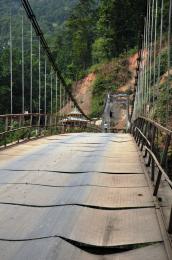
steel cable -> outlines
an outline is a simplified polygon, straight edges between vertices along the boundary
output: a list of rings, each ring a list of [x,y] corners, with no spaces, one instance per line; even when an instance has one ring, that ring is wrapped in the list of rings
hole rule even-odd
[[[10,106],[10,113],[13,114],[13,49],[12,34],[12,10],[10,10],[10,99],[11,97]]]
[[[25,72],[24,61],[25,63],[24,58],[24,17],[23,8],[22,10],[22,23],[21,21],[22,25],[22,47],[21,45],[22,49],[22,114],[24,114],[25,110]]]
[[[169,98],[170,94],[170,76],[171,60],[171,23],[172,7],[172,0],[170,0],[169,7],[169,19],[168,36],[168,76],[166,92],[167,101],[166,108],[166,126],[168,125],[169,117],[169,112],[170,96]]]

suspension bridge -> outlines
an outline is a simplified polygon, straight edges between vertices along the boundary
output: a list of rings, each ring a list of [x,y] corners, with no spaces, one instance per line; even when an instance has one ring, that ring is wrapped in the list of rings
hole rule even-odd
[[[102,117],[107,126],[106,134],[84,112],[73,95],[59,68],[28,0],[22,0],[21,5],[17,14],[10,10],[8,19],[9,31],[7,42],[1,43],[1,56],[5,52],[9,58],[9,97],[1,96],[1,103],[6,102],[6,111],[1,111],[0,120],[0,147],[0,259],[23,259],[61,259],[65,260],[75,259],[94,260],[98,259],[143,260],[172,260],[172,217],[171,134],[171,21],[172,1],[158,0],[148,0],[143,29],[140,39],[133,95],[112,95],[108,94]],[[125,105],[127,129],[123,129],[125,133],[111,133],[111,123],[115,124],[117,107],[120,102]],[[63,108],[67,108],[68,115],[75,107],[85,124],[72,124],[67,129],[63,122],[66,117]],[[19,41],[21,46],[19,54],[21,61],[19,68],[21,72],[21,78],[17,80],[14,65]],[[20,17],[20,39],[16,39],[13,27],[15,15]],[[162,98],[165,112],[161,123],[158,116],[158,111]],[[21,93],[21,99],[16,100],[16,89]],[[38,77],[34,79],[34,72],[36,68]],[[163,22],[168,14],[168,23]],[[38,60],[35,67],[35,54]],[[33,87],[37,83],[37,92]]]

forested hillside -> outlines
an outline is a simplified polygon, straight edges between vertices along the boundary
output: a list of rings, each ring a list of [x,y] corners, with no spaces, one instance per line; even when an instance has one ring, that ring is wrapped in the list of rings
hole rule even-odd
[[[58,30],[58,27],[62,25],[65,20],[68,19],[71,10],[75,5],[78,1],[79,0],[40,0],[34,1],[36,0],[31,0],[29,1],[32,7],[41,26],[41,27],[45,34],[52,35],[54,31]],[[1,28],[2,28],[6,25],[11,11],[13,16],[19,21],[21,17],[17,16],[21,10],[21,1],[19,0],[0,0],[0,16]],[[5,35],[1,34],[1,37],[5,37]]]
[[[58,27],[62,25],[65,20],[68,19],[70,13],[72,8],[73,8],[78,1],[78,0],[31,0],[29,1],[39,21],[44,32],[49,34],[55,32],[53,31],[58,31]]]
[[[113,59],[123,55],[127,57],[130,49],[136,48],[138,41],[138,31],[142,29],[142,22],[145,11],[145,1],[127,0],[116,1],[111,0],[38,0],[30,0],[30,3],[35,13],[39,23],[50,46],[60,68],[66,80],[71,87],[75,82],[83,78],[90,71],[95,70],[94,66],[98,67],[105,63],[107,64]],[[0,113],[8,113],[9,109],[10,74],[9,61],[10,56],[9,47],[10,33],[9,29],[10,21],[10,10],[12,14],[13,59],[13,92],[15,103],[13,111],[17,113],[21,111],[21,60],[22,56],[21,51],[21,26],[22,12],[20,0],[7,1],[1,0],[0,11],[0,19],[1,27],[0,34],[1,38],[0,43],[1,54],[0,59],[0,72],[1,98],[6,101],[7,106],[3,107],[4,102],[0,104]],[[29,96],[30,80],[29,81],[30,73],[30,29],[28,19],[24,18],[24,43],[25,75],[25,94]],[[100,107],[107,87],[114,90],[116,87],[113,80],[116,75],[106,73],[103,80],[100,74],[96,81],[96,89],[94,97],[97,101],[96,93],[101,93],[101,98],[98,105]],[[33,45],[33,99],[38,93],[38,42],[34,38]],[[38,101],[36,97],[33,101],[33,109],[37,112]],[[25,103],[27,111],[29,107],[29,99]],[[103,89],[100,88],[103,83]],[[48,100],[47,104],[49,108]]]
[[[90,71],[95,71],[95,68],[102,68],[102,64],[107,64],[107,67],[113,67],[107,63],[117,64],[117,70],[120,70],[121,66],[126,58],[137,49],[138,39],[138,32],[143,29],[143,17],[146,12],[146,0],[115,0],[55,0],[30,0],[30,3],[36,15],[40,25],[47,39],[59,66],[66,80],[71,87],[75,82],[83,78]],[[0,72],[1,98],[6,101],[6,107],[0,104],[0,113],[4,113],[9,111],[9,84],[10,80],[9,61],[9,36],[10,8],[12,12],[13,55],[13,78],[15,79],[13,83],[13,88],[15,103],[14,112],[19,112],[21,109],[21,17],[22,11],[20,7],[20,0],[7,1],[1,0],[0,10],[1,36],[0,47],[1,51],[0,62]],[[106,73],[104,79],[100,73],[96,81],[96,91],[94,91],[94,96],[97,100],[98,95],[102,94],[99,106],[101,106],[103,97],[107,90],[114,90],[119,84],[114,81],[116,69],[110,71],[110,74]],[[26,85],[25,94],[29,96],[29,88],[30,52],[29,54],[30,28],[26,17],[24,23],[25,36],[24,40],[25,76]],[[38,42],[34,39],[33,72],[33,96],[37,96],[38,76]],[[37,111],[37,98],[33,102],[34,111]],[[29,100],[26,100],[26,110],[29,106]],[[97,70],[102,72],[102,69]]]
[[[39,20],[40,21],[42,21],[42,25],[44,25],[48,28],[49,25],[49,30],[51,30],[51,26],[54,25],[54,26],[62,23],[67,19],[71,9],[73,8],[78,1],[79,0],[30,0],[29,2],[34,10],[35,13]],[[1,19],[6,16],[10,11],[10,7],[12,10],[13,15],[21,5],[21,1],[19,0],[1,0],[0,3],[0,9]]]
[[[132,48],[136,47],[138,43],[138,34],[139,30],[143,30],[143,16],[145,15],[146,9],[145,11],[146,4],[144,0],[137,1],[135,0],[123,0],[119,1],[109,0],[100,0],[99,2],[92,0],[84,1],[80,0],[70,12],[70,17],[66,21],[56,36],[55,43],[57,51],[57,58],[61,68],[66,73],[67,77],[73,80],[77,80],[82,77],[86,70],[88,68],[92,65],[106,61],[118,56],[122,53],[127,52]]]
[[[30,24],[24,12],[21,7],[21,0],[0,0],[0,71],[0,114],[9,113],[10,101],[10,21],[11,19],[12,26],[13,68],[13,97],[15,102],[14,109],[14,113],[19,113],[21,110],[21,74],[22,64],[21,66],[22,55],[21,51],[22,43],[21,34],[22,36],[22,15],[24,15],[24,54],[25,66],[24,64],[25,72],[25,95],[29,96],[30,74]],[[53,37],[58,34],[60,28],[69,16],[72,9],[77,1],[78,0],[36,0],[29,0],[31,5],[37,18],[41,28],[45,36],[48,40],[50,47],[53,43]],[[38,101],[36,97],[38,93],[38,39],[33,38],[33,110],[37,112]],[[25,105],[25,109],[29,110],[29,99],[26,99]],[[48,96],[47,105],[49,109],[49,98]],[[43,78],[43,72],[41,76]]]
[[[34,11],[44,33],[49,39],[50,45],[54,45],[55,49],[60,67],[67,73],[68,76],[74,80],[81,77],[83,73],[89,66],[118,56],[120,53],[125,52],[137,45],[138,41],[138,31],[142,29],[143,16],[145,15],[145,1],[127,0],[116,1],[112,0],[57,0],[29,0],[30,3]],[[21,4],[20,0],[7,1],[1,0],[0,10],[1,34],[1,38],[8,37],[8,22],[11,8],[13,15],[18,22],[15,22],[13,30],[16,31],[20,22],[20,8]],[[18,35],[21,33],[19,30]]]

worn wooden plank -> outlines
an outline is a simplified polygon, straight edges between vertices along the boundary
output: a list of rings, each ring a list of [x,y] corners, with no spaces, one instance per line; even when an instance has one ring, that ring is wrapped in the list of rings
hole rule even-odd
[[[153,199],[150,192],[148,187],[130,188],[126,189],[122,188],[110,188],[89,186],[83,187],[72,187],[60,188],[46,187],[27,185],[6,185],[0,188],[0,203],[8,203],[29,205],[38,206],[51,206],[69,204],[77,204],[81,205],[98,207],[107,208],[124,208],[147,207],[153,207]]]
[[[84,209],[78,218],[77,224],[74,228],[72,232],[71,239],[78,241],[77,237],[81,238],[78,240],[86,243],[88,240],[90,244],[94,244],[96,240],[96,245],[120,246],[122,245],[137,244],[151,242],[161,241],[162,239],[156,217],[155,209],[143,209],[127,210],[113,211],[113,212],[95,211],[93,215],[89,211],[88,209]],[[86,232],[87,229],[90,232]],[[79,225],[79,228],[76,226]]]
[[[5,205],[0,205],[0,239],[39,239],[34,241],[16,242],[0,242],[0,260],[2,254],[3,260],[10,259],[38,259],[57,259],[94,260],[98,259],[131,260],[148,260],[155,259],[159,260],[166,259],[163,243],[147,247],[149,243],[155,243],[163,240],[161,234],[151,196],[141,165],[136,146],[130,134],[71,134],[46,138],[23,145],[23,149],[9,150],[9,154],[2,154],[4,165],[1,164],[0,177],[0,200],[11,202],[45,205],[61,205],[60,207],[40,208]],[[146,247],[118,254],[107,255],[103,253],[99,256],[85,252],[57,237],[47,238],[53,236],[60,236],[88,246],[99,247],[99,254],[103,247],[128,247],[142,244]],[[67,203],[85,205],[83,206],[61,206]],[[49,187],[35,186],[31,184],[41,185],[60,186],[65,187]],[[104,210],[103,207],[115,208],[115,210]],[[101,207],[99,208],[90,208],[84,206]],[[2,169],[9,169],[18,171],[7,171]],[[4,183],[21,183],[16,185]],[[43,237],[48,239],[38,240]]]
[[[3,168],[0,172],[3,172],[3,169],[7,169],[15,171],[21,170],[26,171],[36,171],[39,173],[42,171],[49,171],[74,172],[72,173],[79,172],[88,172],[95,171],[99,172],[116,173],[121,173],[125,174],[130,173],[143,173],[143,171],[141,165],[136,163],[124,163],[112,162],[107,163],[100,158],[100,160],[94,161],[90,160],[87,158],[82,158],[82,159],[78,161],[78,157],[74,155],[68,154],[65,153],[65,159],[63,155],[59,158],[51,156],[52,160],[47,156],[47,162],[46,160],[44,165],[42,162],[43,158],[45,161],[45,158],[38,157],[30,158],[30,156],[29,155],[27,159],[20,161],[22,160],[16,160],[15,163]],[[29,163],[31,160],[31,164]]]
[[[119,173],[143,173],[143,170],[140,164],[136,164],[120,163],[114,163],[116,162],[106,163],[107,162],[103,163],[103,162],[101,163],[95,167],[95,170],[98,171],[102,172]]]
[[[17,206],[12,206],[0,205],[0,212],[1,216],[0,223],[1,228],[0,231],[0,238],[11,239],[30,239],[47,236],[52,236],[56,235],[60,236],[89,245],[100,246],[119,246],[123,245],[147,243],[162,241],[162,239],[157,220],[155,210],[150,208],[146,209],[123,210],[117,211],[100,210],[75,206],[61,207],[48,209],[32,208],[28,208]]]
[[[67,137],[68,142],[75,142],[76,147],[68,145],[64,145],[58,141],[54,143],[44,143],[44,139],[38,140],[30,144],[24,144],[24,149],[28,151],[27,155],[15,161],[15,165],[11,164],[8,169],[14,169],[18,170],[22,169],[29,170],[38,170],[73,171],[99,171],[119,173],[141,173],[142,171],[140,164],[138,160],[134,162],[130,162],[129,159],[125,162],[125,160],[108,161],[106,162],[107,157],[103,160],[97,157],[97,161],[95,165],[92,160],[91,157],[86,159],[81,157],[78,161],[78,156],[83,155],[92,155],[92,159],[95,155],[100,157],[104,155],[113,157],[118,156],[122,153],[127,157],[131,152],[131,148],[136,154],[137,152],[136,148],[132,142],[131,144],[125,143],[114,143],[110,141],[111,135],[106,138],[103,142],[104,146],[84,147],[77,146],[77,142],[81,142],[83,140],[84,134],[78,137],[74,135]],[[86,137],[89,143],[93,141],[100,142],[102,134],[96,135],[92,138],[90,137]],[[11,155],[13,161],[15,154],[16,156],[16,152],[14,149],[14,156]],[[121,137],[116,137],[116,140],[121,140]],[[121,148],[121,144],[125,148],[127,145],[127,149]],[[31,153],[33,146],[35,151]],[[7,156],[7,157],[9,160],[9,156]],[[44,164],[42,163],[44,160]],[[124,166],[124,162],[126,163]]]
[[[7,183],[16,183],[44,185],[61,186],[66,186],[64,187],[71,186],[92,185],[108,187],[119,188],[143,187],[148,186],[146,179],[143,173],[138,175],[134,174],[109,174],[93,172],[83,173],[80,174],[76,173],[66,173],[46,172],[40,171],[42,172],[26,171],[0,171],[0,184],[1,186]]]
[[[115,163],[120,164],[125,164],[123,163],[134,165],[140,165],[140,159],[136,157],[133,156],[132,158],[131,156],[127,158],[127,157],[122,156],[114,157],[115,158],[106,156],[103,157],[102,155],[101,161],[106,162],[106,164],[110,164],[112,163],[117,164]],[[93,155],[92,157],[93,161],[95,159]],[[98,159],[100,159],[99,157]]]
[[[168,258],[167,257],[163,244],[159,244],[150,246],[146,246],[142,248],[129,251],[130,252],[116,253],[108,255],[95,255],[82,251],[84,250],[74,248],[73,246],[68,244],[64,242],[63,241],[59,247],[58,245],[58,251],[56,248],[56,251],[51,254],[51,259],[56,259],[73,260],[71,259],[80,260],[108,260],[154,260],[152,259],[161,260],[165,260]]]
[[[50,238],[52,239],[47,239],[39,241],[19,242],[15,243],[7,242],[0,242],[0,259],[7,260],[20,260],[18,259],[25,260],[29,259],[36,260],[40,259],[45,260],[49,259],[54,260],[114,260],[154,260],[152,259],[161,260],[167,260],[166,251],[165,253],[164,245],[159,243],[154,245],[148,246],[138,249],[132,250],[127,252],[115,253],[115,248],[113,253],[109,255],[104,253],[99,255],[90,253],[84,250],[77,247],[59,238]]]

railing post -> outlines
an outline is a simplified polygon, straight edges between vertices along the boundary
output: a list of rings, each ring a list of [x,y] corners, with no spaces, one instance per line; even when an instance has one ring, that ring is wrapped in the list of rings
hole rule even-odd
[[[155,163],[153,159],[152,158],[151,167],[151,180],[154,181],[155,177]]]
[[[31,132],[32,130],[31,125],[28,129],[28,140],[30,140],[31,136]]]
[[[20,114],[19,119],[19,128],[21,128],[22,122],[22,116]]]
[[[171,207],[170,217],[168,229],[168,233],[171,234],[172,234],[172,209]]]
[[[23,115],[22,118],[22,127],[26,126],[25,125],[25,115]]]
[[[30,126],[32,127],[33,115],[31,113],[30,118]]]
[[[140,127],[140,131],[142,131],[143,133],[144,123],[144,119],[143,118],[139,119],[141,120]],[[143,144],[143,138],[141,134],[140,135],[139,133],[140,137],[138,141],[138,145],[140,148],[141,140]]]
[[[140,134],[138,130],[138,134],[136,136],[136,143],[138,143]],[[138,129],[140,129],[141,123],[140,117],[138,120],[138,127],[137,125]]]
[[[153,153],[154,151],[154,144],[156,133],[156,127],[154,126],[152,126],[152,133],[149,133],[152,135],[150,137],[151,141],[150,139],[151,147],[150,148]],[[150,166],[151,162],[151,156],[149,153],[148,163],[147,161],[147,166]],[[150,126],[150,130],[151,132],[151,128]]]
[[[147,121],[145,124],[144,134],[147,138],[147,135],[149,124]],[[147,156],[147,150],[145,150],[144,158],[148,157]],[[141,148],[143,151],[144,144],[144,142]]]
[[[159,170],[158,175],[156,182],[155,187],[153,194],[153,196],[157,196],[158,190],[160,185],[162,173],[161,173]]]
[[[8,116],[6,116],[5,119],[5,131],[8,131]]]
[[[58,114],[56,114],[56,133],[58,133],[58,125],[59,119]]]
[[[50,132],[52,136],[52,114],[50,114]]]
[[[144,125],[144,121],[141,117],[140,121],[141,119],[140,131],[144,132],[143,131]],[[141,140],[143,144],[144,140],[142,139],[144,139],[140,133],[140,138],[138,142],[138,145],[140,148]],[[142,145],[141,148],[143,147]]]
[[[18,144],[20,140],[20,136],[18,135],[17,135],[17,140]],[[21,131],[20,129],[19,131]]]
[[[44,121],[44,128],[46,132],[47,129],[47,114],[45,114]]]
[[[166,137],[165,145],[162,157],[161,162],[161,166],[164,167],[166,163],[167,158],[168,150],[171,140],[171,135],[167,134]]]
[[[161,166],[163,167],[165,164],[167,157],[168,150],[170,143],[171,139],[171,135],[167,134],[166,136],[166,140],[164,149],[161,161]],[[156,196],[157,196],[158,190],[160,185],[162,173],[160,172],[158,172],[158,175],[154,191],[153,195]]]
[[[6,133],[4,133],[4,146],[6,147],[7,144],[6,139]]]

